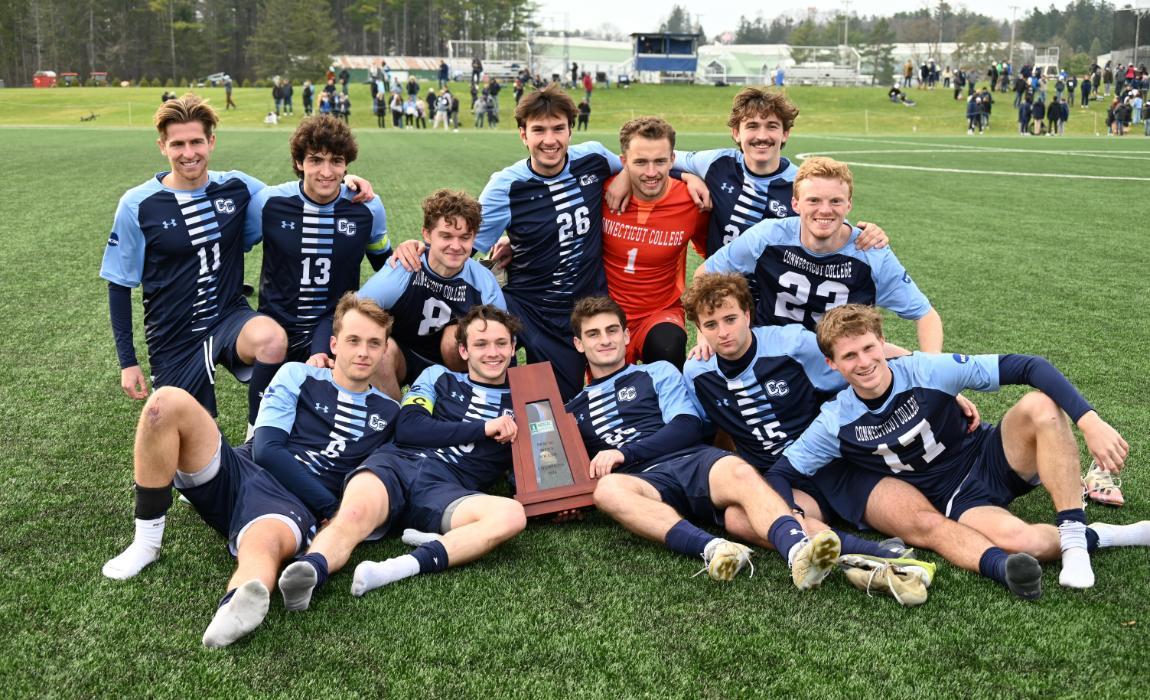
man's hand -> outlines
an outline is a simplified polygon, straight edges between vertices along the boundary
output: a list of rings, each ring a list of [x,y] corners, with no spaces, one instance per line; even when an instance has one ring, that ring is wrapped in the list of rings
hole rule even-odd
[[[981,423],[981,419],[979,411],[976,405],[971,400],[960,394],[955,397],[955,400],[963,414],[967,418],[968,422],[967,432],[972,433],[978,428]]]
[[[700,211],[709,211],[712,207],[711,197],[710,192],[704,180],[690,173],[681,173],[680,177],[685,184],[692,199]]]
[[[130,398],[138,400],[146,399],[149,392],[147,382],[138,364],[121,370],[121,386],[126,395]]]
[[[326,353],[320,352],[322,353],[317,353],[308,358],[305,364],[314,367],[323,369],[325,368],[329,369],[334,368],[334,360]]]
[[[356,192],[356,194],[351,201],[359,203],[370,200],[376,196],[370,182],[356,175],[346,174],[344,180],[344,184],[350,189]]]
[[[590,463],[589,473],[591,478],[598,478],[610,473],[616,467],[620,465],[625,461],[625,457],[621,451],[614,449],[609,449],[597,453]]]
[[[504,415],[497,418],[490,420],[485,423],[485,435],[495,440],[501,444],[507,444],[513,442],[517,434],[517,427],[512,417],[508,415]]]
[[[697,339],[696,345],[688,351],[687,358],[704,362],[708,361],[714,354],[714,350],[705,339],[700,336]]]
[[[631,196],[631,187],[629,178],[624,171],[614,178],[610,184],[604,191],[604,202],[608,205],[608,210],[615,214],[622,214],[626,209],[629,203]]]
[[[411,239],[402,242],[395,248],[388,263],[393,268],[400,264],[408,271],[413,272],[419,270],[421,266],[421,257],[426,247],[425,243],[422,241]]]
[[[509,237],[505,235],[500,237],[491,250],[489,258],[495,263],[495,267],[501,269],[506,267],[512,262],[513,252]]]
[[[861,251],[873,248],[885,248],[889,243],[889,239],[885,233],[885,231],[876,224],[859,221],[857,225],[861,232],[859,236],[856,240],[856,248]]]
[[[1078,420],[1078,427],[1082,430],[1088,449],[1096,463],[1103,469],[1115,473],[1120,472],[1129,453],[1129,446],[1125,439],[1111,426],[1099,417],[1095,411],[1089,411]]]

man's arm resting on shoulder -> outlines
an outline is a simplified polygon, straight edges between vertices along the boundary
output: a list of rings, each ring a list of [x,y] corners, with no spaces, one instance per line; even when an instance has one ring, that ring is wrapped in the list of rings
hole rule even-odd
[[[936,354],[942,352],[943,340],[943,325],[941,317],[933,307],[925,315],[915,321],[920,351]]]
[[[287,448],[289,438],[288,433],[277,427],[263,426],[256,429],[253,439],[253,459],[261,467],[270,473],[285,487],[304,502],[311,510],[324,519],[330,518],[338,508],[339,500],[296,459]]]

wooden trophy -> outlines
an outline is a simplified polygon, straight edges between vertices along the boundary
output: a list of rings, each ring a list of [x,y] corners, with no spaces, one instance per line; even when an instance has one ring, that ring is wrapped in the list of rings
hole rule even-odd
[[[508,374],[518,435],[513,445],[513,458],[516,492],[515,497],[523,506],[528,517],[550,514],[593,505],[592,494],[598,481],[589,477],[589,459],[575,419],[566,411],[555,380],[550,361],[508,368]]]

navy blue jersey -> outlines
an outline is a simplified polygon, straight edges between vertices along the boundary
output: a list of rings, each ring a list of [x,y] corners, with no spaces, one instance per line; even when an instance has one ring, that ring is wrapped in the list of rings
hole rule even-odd
[[[558,175],[545,177],[533,173],[527,158],[494,174],[479,197],[484,216],[475,243],[476,250],[486,253],[506,230],[513,252],[505,292],[547,311],[570,312],[576,300],[585,296],[608,294],[602,259],[602,197],[605,180],[622,169],[620,160],[596,141],[569,146],[567,163]]]
[[[967,356],[963,355],[914,353],[910,356],[888,360],[894,378],[889,395],[880,408],[872,410],[849,388],[842,391],[831,401],[824,404],[817,419],[783,454],[797,471],[809,476],[840,456],[855,467],[885,475],[893,475],[914,485],[934,502],[945,502],[958,487],[976,456],[981,438],[979,431],[968,433],[968,422],[954,398],[965,389],[996,391],[999,387],[999,355]]]
[[[425,410],[434,422],[446,425],[468,424],[477,425],[476,440],[459,444],[444,444],[448,431],[436,434],[433,422],[421,421],[418,434],[410,435],[402,428],[397,435],[397,444],[425,449],[424,454],[441,462],[456,476],[459,485],[471,490],[483,491],[505,476],[512,465],[511,443],[501,444],[483,434],[486,422],[512,413],[512,400],[509,388],[489,386],[475,382],[465,373],[453,372],[442,366],[435,365],[423,371],[403,399],[404,410]]]
[[[890,310],[903,318],[917,320],[932,310],[930,303],[889,248],[858,250],[854,244],[862,231],[854,227],[845,245],[835,252],[822,254],[811,252],[801,244],[799,216],[785,219],[761,222],[706,260],[706,272],[753,274],[760,294],[754,316],[755,325],[781,325],[799,323],[812,331],[827,310],[849,303],[877,305]]]
[[[682,375],[670,363],[659,361],[651,364],[629,365],[614,374],[595,380],[566,404],[566,410],[575,417],[588,452],[592,457],[602,450],[621,449],[626,445],[650,437],[678,416],[699,417]],[[675,455],[668,454],[649,460],[625,464],[615,471],[635,473]]]
[[[247,307],[242,295],[244,253],[255,241],[244,234],[245,213],[252,198],[265,184],[239,171],[211,172],[205,187],[192,191],[173,190],[162,185],[165,172],[128,191],[120,199],[99,276],[123,287],[143,286],[145,335],[153,365],[163,365],[162,356],[184,350],[203,341],[216,321],[236,306]]]
[[[713,206],[708,229],[706,252],[708,257],[739,236],[750,227],[765,219],[790,217],[796,214],[792,207],[793,185],[798,168],[785,158],[780,158],[780,168],[772,175],[758,176],[747,170],[742,152],[736,147],[696,152],[675,151],[675,169],[693,174],[705,181],[711,196]]]
[[[412,351],[434,362],[440,362],[440,344],[444,327],[465,315],[474,305],[490,304],[506,311],[504,296],[493,274],[476,261],[468,259],[459,273],[450,279],[440,276],[429,267],[426,253],[421,260],[421,269],[412,273],[400,265],[386,266],[374,274],[360,290],[360,295],[374,300],[383,308],[390,311],[395,321],[390,335],[405,349]]]
[[[796,440],[816,417],[823,402],[847,386],[841,375],[826,364],[813,333],[796,324],[752,328],[754,339],[749,351],[754,357],[737,376],[728,376],[719,368],[719,355],[713,355],[708,361],[688,360],[684,368],[687,385],[701,412],[716,426],[730,435],[742,457],[755,466],[764,470],[772,466],[784,449]]]
[[[384,209],[378,197],[363,203],[351,202],[356,193],[342,185],[339,197],[327,204],[317,204],[306,197],[300,181],[291,181],[256,193],[247,215],[246,238],[263,241],[263,264],[261,273],[259,310],[275,319],[291,336],[311,333],[322,318],[330,317],[342,295],[359,287],[361,263],[366,252],[383,253],[390,250]]]
[[[374,450],[392,438],[399,409],[398,403],[377,389],[371,388],[363,392],[351,392],[337,385],[330,369],[322,369],[290,361],[282,366],[264,393],[255,426],[257,431],[263,427],[275,427],[288,434],[287,447],[297,461],[318,478],[328,490],[337,495],[341,493],[345,476],[362,462]]]

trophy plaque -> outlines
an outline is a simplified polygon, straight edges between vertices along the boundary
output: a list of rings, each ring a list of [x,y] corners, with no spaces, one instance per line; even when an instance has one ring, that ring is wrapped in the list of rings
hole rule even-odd
[[[549,361],[508,368],[508,374],[518,435],[513,445],[513,459],[516,489],[515,498],[523,505],[528,516],[544,515],[593,505],[592,495],[597,482],[589,477],[589,460],[575,419],[566,412]]]

